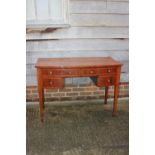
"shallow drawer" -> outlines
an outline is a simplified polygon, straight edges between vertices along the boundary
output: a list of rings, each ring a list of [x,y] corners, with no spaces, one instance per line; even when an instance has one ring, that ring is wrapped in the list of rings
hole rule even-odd
[[[50,76],[55,75],[61,75],[62,74],[62,70],[56,69],[42,69],[43,76],[44,75],[52,75]]]
[[[66,75],[70,76],[71,75],[72,76],[80,74],[79,73],[77,68],[76,70],[70,69],[43,69],[42,71],[43,75],[54,76],[64,76],[62,75],[68,76]]]
[[[63,69],[62,72],[63,75],[68,76],[74,76],[79,75],[79,69]]]
[[[86,76],[90,76],[97,75],[98,74],[98,70],[96,69],[81,69],[81,73],[80,71],[81,75]]]
[[[102,74],[100,75],[105,74],[107,75],[108,73],[108,75],[113,74],[117,73],[116,72],[116,68],[111,68],[113,67],[109,68],[111,67],[107,68],[100,68],[99,70],[99,74]]]
[[[115,77],[98,77],[97,84],[99,87],[104,86],[114,85],[115,83]]]
[[[43,84],[44,88],[60,88],[64,87],[64,79],[62,78],[51,78],[49,79],[45,79],[43,80]]]

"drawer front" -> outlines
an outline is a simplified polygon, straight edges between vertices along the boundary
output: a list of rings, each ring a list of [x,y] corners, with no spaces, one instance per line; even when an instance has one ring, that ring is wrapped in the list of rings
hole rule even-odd
[[[115,77],[98,77],[97,84],[99,87],[106,86],[114,85],[115,83]]]
[[[43,84],[44,88],[60,88],[64,87],[64,82],[63,78],[51,78],[49,79],[45,79],[43,80]]]
[[[90,76],[97,75],[98,74],[98,70],[96,69],[81,69],[81,72],[80,72],[82,76]]]
[[[105,75],[115,74],[116,72],[116,68],[108,67],[110,68],[101,68],[100,67],[99,72],[100,75],[107,74]]]
[[[63,69],[62,72],[63,75],[68,76],[75,76],[79,75],[79,69]]]
[[[61,75],[62,74],[62,70],[56,69],[42,69],[42,74],[45,75],[51,76],[56,75]]]
[[[78,69],[74,70],[75,69],[43,69],[42,71],[43,75],[48,76],[64,76],[62,75],[67,76],[75,76],[79,74],[79,73]]]

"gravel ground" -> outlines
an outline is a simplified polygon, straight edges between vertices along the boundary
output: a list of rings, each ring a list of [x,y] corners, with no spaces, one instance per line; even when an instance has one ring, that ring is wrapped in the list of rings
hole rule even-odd
[[[117,116],[113,117],[111,116],[112,112],[112,103],[105,104],[96,102],[90,104],[89,102],[83,104],[79,103],[66,105],[53,105],[47,104],[45,107],[45,119],[44,123],[40,123],[39,116],[38,105],[27,105],[27,155],[128,155],[129,153],[128,144],[129,146],[129,121],[128,100],[124,101],[119,101],[118,105]]]

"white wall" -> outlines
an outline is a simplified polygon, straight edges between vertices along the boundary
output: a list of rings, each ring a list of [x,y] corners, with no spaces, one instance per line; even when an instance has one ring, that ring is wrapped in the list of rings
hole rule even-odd
[[[56,29],[55,31],[46,33],[38,32],[31,32],[26,34],[27,40],[27,85],[36,85],[36,71],[34,67],[37,58],[42,57],[75,57],[106,56],[110,56],[117,60],[121,61],[124,64],[122,68],[121,78],[121,82],[128,82],[128,78],[129,68],[128,70],[129,62],[129,49],[128,28],[129,22],[128,18],[128,14],[129,5],[128,0],[106,0],[88,0],[70,0],[70,23],[71,27],[67,28]],[[76,79],[67,79],[65,83],[78,83],[82,82],[87,83],[91,81],[87,78],[84,79],[78,78]]]

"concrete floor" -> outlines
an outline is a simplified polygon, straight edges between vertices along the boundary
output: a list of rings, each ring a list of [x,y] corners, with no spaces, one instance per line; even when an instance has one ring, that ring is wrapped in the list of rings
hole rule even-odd
[[[40,122],[39,118],[38,105],[27,105],[27,155],[128,155],[129,149],[128,150],[129,138],[129,132],[128,107],[128,100],[124,101],[119,101],[118,106],[117,117],[111,117],[112,111],[112,102],[105,105],[101,102],[96,101],[90,103],[89,101],[84,103],[81,102],[67,105],[59,104],[51,105],[53,104],[47,104],[45,107],[45,120],[43,124]]]

